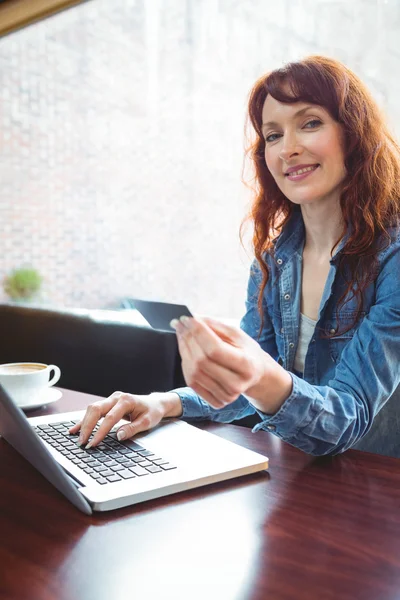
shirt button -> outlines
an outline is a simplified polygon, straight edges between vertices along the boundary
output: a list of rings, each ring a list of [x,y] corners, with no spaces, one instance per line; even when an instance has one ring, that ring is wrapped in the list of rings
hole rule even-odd
[[[292,341],[290,344],[289,342],[289,347],[292,348],[294,347],[294,343]]]
[[[267,428],[270,431],[274,431],[276,430],[276,426],[272,425],[268,425]]]
[[[284,298],[285,300],[289,300],[290,299],[290,295],[289,294],[285,294]]]
[[[277,258],[277,263],[278,265],[282,265],[283,261],[283,260],[279,258],[278,260]]]
[[[281,329],[281,333],[284,333],[284,329],[283,326]]]
[[[331,330],[330,328],[330,334],[332,334],[336,333],[336,329],[332,328]]]

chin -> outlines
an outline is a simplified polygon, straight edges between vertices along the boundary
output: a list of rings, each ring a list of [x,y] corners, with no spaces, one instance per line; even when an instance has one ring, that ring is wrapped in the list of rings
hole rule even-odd
[[[315,198],[308,196],[306,198],[300,197],[292,197],[286,196],[289,200],[291,202],[294,204],[301,206],[313,204],[313,203],[317,202],[321,198],[317,197]]]
[[[330,198],[329,194],[315,190],[308,190],[310,191],[304,190],[299,190],[294,194],[292,189],[290,194],[283,192],[288,199],[293,203],[297,205],[309,205],[321,201],[325,198]]]

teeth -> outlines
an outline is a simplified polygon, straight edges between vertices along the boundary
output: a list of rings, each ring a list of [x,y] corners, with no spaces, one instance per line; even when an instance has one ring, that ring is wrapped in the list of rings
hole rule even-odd
[[[300,175],[300,174],[314,170],[317,168],[317,165],[313,166],[312,166],[301,169],[297,171],[292,172],[287,175],[291,176]]]

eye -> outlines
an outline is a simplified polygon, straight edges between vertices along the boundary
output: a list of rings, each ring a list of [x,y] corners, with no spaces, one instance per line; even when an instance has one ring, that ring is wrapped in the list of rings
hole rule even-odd
[[[322,123],[322,121],[318,119],[312,119],[304,125],[304,128],[308,128],[312,129],[317,127],[321,125]]]
[[[282,134],[272,133],[274,134],[269,134],[265,139],[266,142],[272,142],[276,140]]]

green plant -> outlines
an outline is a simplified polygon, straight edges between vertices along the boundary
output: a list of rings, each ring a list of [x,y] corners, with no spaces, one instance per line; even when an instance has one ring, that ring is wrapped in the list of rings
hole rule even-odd
[[[40,289],[42,282],[42,277],[35,268],[23,267],[14,270],[4,279],[3,286],[5,292],[12,300],[29,300],[37,294]]]

